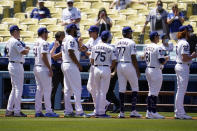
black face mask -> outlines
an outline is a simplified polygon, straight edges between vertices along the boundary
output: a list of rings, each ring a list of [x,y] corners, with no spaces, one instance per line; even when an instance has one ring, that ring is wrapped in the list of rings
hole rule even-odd
[[[74,33],[74,37],[77,37],[77,31],[75,29]]]
[[[59,41],[59,44],[62,45],[62,41]]]

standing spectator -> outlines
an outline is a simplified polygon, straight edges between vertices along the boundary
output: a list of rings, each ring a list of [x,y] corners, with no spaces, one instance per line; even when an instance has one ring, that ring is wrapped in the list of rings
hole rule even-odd
[[[151,10],[146,20],[145,24],[143,28],[142,33],[143,35],[145,32],[145,28],[150,21],[150,32],[155,31],[157,31],[159,35],[163,33],[164,33],[168,34],[168,30],[167,17],[168,14],[166,10],[164,9],[163,8],[163,2],[160,0],[158,0],[156,4],[157,7],[155,9]]]
[[[6,46],[8,53],[9,59],[8,70],[11,78],[12,88],[9,98],[7,106],[7,108],[5,116],[11,117],[9,116],[23,117],[25,117],[28,116],[21,112],[21,98],[23,90],[24,74],[24,70],[23,65],[25,61],[24,56],[28,54],[30,49],[29,47],[23,47],[20,41],[19,42],[20,36],[20,30],[18,26],[14,25],[10,27],[10,31],[11,37],[8,42]]]
[[[172,7],[172,13],[169,13],[167,19],[167,23],[169,24],[170,34],[170,39],[173,40],[179,40],[177,39],[177,35],[179,28],[180,27],[181,27],[184,21],[184,16],[182,12],[179,12],[178,6],[179,5],[175,3]]]
[[[193,27],[190,25],[188,25],[189,37],[188,42],[190,46],[190,53],[195,52],[197,53],[197,38],[196,34],[193,33]]]
[[[197,57],[197,54],[194,52],[190,53],[190,47],[188,42],[187,41],[189,37],[188,27],[186,26],[181,26],[177,35],[178,41],[176,48],[176,61],[177,63],[175,67],[175,70],[177,78],[177,91],[175,99],[175,118],[178,119],[192,119],[192,117],[187,115],[184,109],[183,102],[184,104],[184,97],[187,89],[189,78],[190,66],[192,62],[192,59]]]
[[[110,10],[111,9],[115,6],[115,9],[118,10],[126,9],[131,3],[135,3],[136,1],[128,0],[114,0],[110,6]],[[145,4],[145,2],[137,1],[137,2],[137,3],[144,4]]]
[[[54,109],[54,105],[56,92],[58,87],[58,86],[60,82],[63,88],[63,73],[61,69],[62,59],[63,58],[61,58],[57,60],[54,60],[52,57],[52,71],[53,69],[52,85],[53,89],[52,90],[51,101],[52,105],[52,109]],[[52,43],[49,47],[49,48],[51,52],[49,53],[53,53],[54,51],[54,54],[57,54],[61,52],[61,50],[62,42],[65,37],[65,33],[62,31],[58,31],[55,35],[55,40],[56,38],[55,42]],[[57,50],[52,50],[53,47],[56,42],[59,46],[55,49]]]
[[[46,0],[38,0],[38,5],[39,7],[38,8],[34,8],[31,13],[30,16],[32,18],[38,19],[39,20],[45,18],[51,18],[50,12],[48,8],[44,6],[44,1]]]
[[[96,22],[96,24],[99,28],[99,37],[103,31],[110,31],[110,29],[112,26],[112,22],[110,18],[108,16],[105,8],[100,8]]]
[[[61,25],[64,26],[65,26],[65,34],[66,32],[66,27],[67,25],[72,23],[75,24],[76,24],[77,28],[77,36],[80,37],[80,30],[79,25],[81,18],[81,13],[79,9],[74,7],[73,8],[74,0],[67,0],[67,3],[68,7],[63,10],[62,15],[62,21]]]

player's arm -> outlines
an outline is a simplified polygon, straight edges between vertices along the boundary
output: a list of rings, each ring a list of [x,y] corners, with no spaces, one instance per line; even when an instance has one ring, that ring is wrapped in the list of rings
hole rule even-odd
[[[186,54],[182,54],[182,58],[183,62],[187,62],[192,60],[192,59],[197,57],[197,53],[195,52],[194,52],[190,55]]]
[[[68,51],[69,56],[74,63],[76,64],[80,71],[82,71],[82,67],[76,57],[74,53],[74,50],[70,49]]]
[[[140,73],[138,64],[137,60],[136,55],[132,54],[134,55],[131,55],[132,62],[136,70],[136,71],[138,78],[140,77]]]
[[[145,33],[145,29],[147,25],[149,22],[150,21],[146,21],[142,30],[142,34],[144,34]]]
[[[42,56],[41,57],[44,63],[49,70],[49,76],[52,77],[53,75],[53,73],[50,65],[47,57],[47,53],[42,53]]]
[[[91,58],[90,61],[91,65],[94,65],[94,59]]]
[[[25,49],[19,53],[23,54],[21,55],[27,55],[29,53],[29,49]]]
[[[114,5],[115,7],[116,1],[113,1],[109,8],[112,9],[113,9]]]
[[[62,56],[62,52],[58,52],[60,53],[55,54],[52,56],[51,57],[55,60],[57,60],[61,58]]]
[[[76,18],[78,19],[72,20],[72,23],[76,24],[80,22],[81,20],[81,18]]]

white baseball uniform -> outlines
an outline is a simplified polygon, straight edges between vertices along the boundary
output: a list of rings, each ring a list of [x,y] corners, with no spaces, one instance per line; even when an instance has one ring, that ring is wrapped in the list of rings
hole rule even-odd
[[[117,70],[119,85],[119,92],[124,93],[126,92],[127,81],[129,81],[130,85],[132,89],[132,91],[137,91],[139,90],[137,74],[135,69],[132,63],[131,55],[136,55],[136,46],[134,41],[130,39],[126,38],[124,38],[120,40],[116,43],[116,49],[118,53],[118,63]]]
[[[177,63],[175,67],[175,71],[177,76],[177,91],[175,101],[175,113],[178,115],[184,115],[185,113],[184,107],[183,105],[185,92],[186,92],[189,79],[190,63],[191,65],[192,61],[187,62],[183,62],[182,57],[183,54],[190,54],[190,47],[188,42],[184,39],[180,39],[177,44],[176,47],[176,61]]]
[[[174,43],[168,43],[168,46],[166,46],[162,44],[161,47],[164,48],[162,49],[166,51],[166,55],[168,55],[169,57],[170,53],[171,52],[172,52],[174,47],[173,44]]]
[[[78,44],[74,38],[70,35],[67,35],[65,38],[63,43],[62,44],[62,59],[63,61],[62,66],[62,70],[64,74],[64,94],[65,112],[64,110],[65,115],[73,112],[73,109],[70,101],[72,93],[73,91],[75,102],[75,106],[76,114],[80,114],[84,112],[83,111],[81,103],[81,92],[82,90],[81,77],[79,69],[75,63],[72,60],[69,55],[68,51],[70,50],[74,50],[74,53],[78,61],[80,60],[80,54]]]
[[[115,51],[115,50],[111,45],[104,43],[101,40],[99,43],[92,48],[90,59],[94,59],[94,80],[96,91],[96,105],[95,110],[96,108],[96,113],[97,115],[101,115],[105,114],[106,98],[106,94],[109,88],[111,73],[110,67],[111,65],[112,60],[116,60]]]
[[[7,108],[8,111],[14,111],[15,115],[16,114],[20,113],[21,109],[21,98],[23,90],[24,75],[24,71],[23,64],[25,61],[24,56],[20,53],[25,50],[25,49],[19,41],[13,37],[11,37],[8,41],[6,47],[8,51],[9,60],[8,69],[9,73],[11,78],[12,90],[9,97]]]
[[[34,52],[35,58],[34,73],[37,86],[36,94],[35,99],[35,109],[36,113],[41,113],[42,111],[42,99],[44,94],[44,98],[46,113],[50,113],[52,112],[51,105],[51,100],[52,82],[52,77],[49,76],[49,70],[44,63],[42,59],[42,55],[45,54],[47,54],[47,58],[50,65],[51,65],[51,55],[49,49],[49,43],[41,38],[38,38],[37,42],[36,42],[33,50]]]
[[[162,74],[162,70],[160,69],[162,65],[159,63],[159,59],[161,58],[165,58],[164,53],[165,53],[163,49],[158,45],[154,43],[150,44],[144,49],[145,58],[147,66],[145,73],[146,74],[146,78],[148,82],[149,88],[149,92],[148,96],[154,95],[152,96],[158,96],[160,90],[162,85],[163,78]]]
[[[94,65],[91,65],[89,72],[89,77],[88,81],[87,86],[88,91],[91,93],[94,105],[95,107],[96,97],[96,91],[94,85]],[[100,43],[101,38],[99,37],[98,36],[96,40],[95,40],[92,38],[91,37],[85,45],[87,47],[89,52],[91,52],[93,46],[95,46],[99,41]]]

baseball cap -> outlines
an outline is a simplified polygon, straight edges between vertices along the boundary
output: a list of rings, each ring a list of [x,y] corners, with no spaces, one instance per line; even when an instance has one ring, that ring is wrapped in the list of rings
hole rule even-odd
[[[98,33],[99,32],[99,28],[97,26],[93,25],[89,27],[91,28],[88,29],[89,32],[97,32]]]
[[[46,29],[48,28],[42,27],[38,29],[38,35],[40,35],[44,33],[48,33],[50,32]]]
[[[179,28],[179,32],[181,32],[185,30],[188,30],[188,26],[182,25],[184,26],[180,26]]]
[[[67,0],[67,3],[70,2],[74,3],[74,0]]]
[[[160,36],[160,39],[163,39],[167,34],[166,33],[162,33]]]
[[[122,33],[125,34],[131,32],[132,32],[134,31],[130,28],[132,27],[126,26],[128,27],[124,27],[122,30]]]
[[[16,30],[18,31],[22,29],[18,29],[20,28],[16,25],[12,25],[9,30],[10,32],[14,32],[12,31]]]
[[[103,31],[101,34],[101,38],[104,39],[105,39],[109,38],[111,34],[110,33],[109,31]]]
[[[38,0],[38,2],[45,2],[47,0]]]
[[[70,24],[68,24],[66,28],[69,29],[76,28],[77,30],[77,28],[76,24],[72,23]]]
[[[159,36],[158,32],[154,31],[152,33],[151,31],[149,35],[150,39],[152,39],[156,36]]]
[[[193,33],[193,29],[192,25],[188,24],[190,25],[187,25],[188,31],[192,31]]]
[[[102,6],[99,10],[99,12],[101,11],[105,11],[107,10],[103,7]]]

